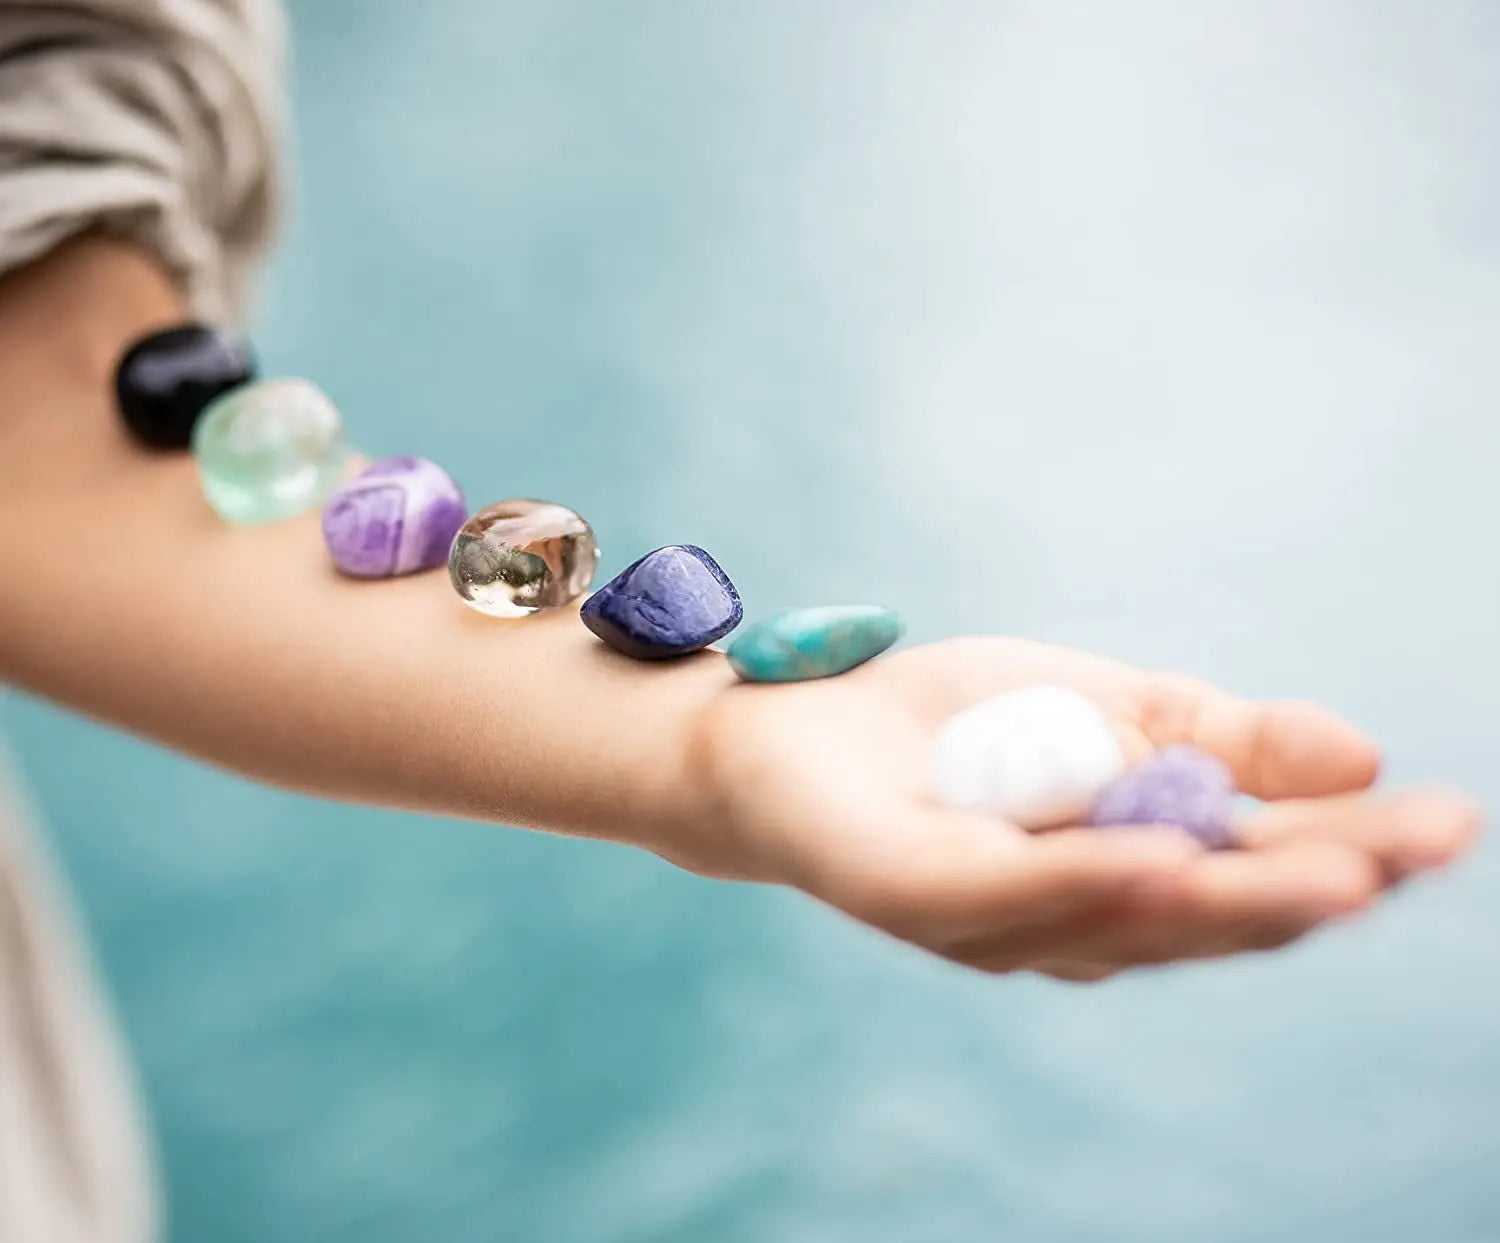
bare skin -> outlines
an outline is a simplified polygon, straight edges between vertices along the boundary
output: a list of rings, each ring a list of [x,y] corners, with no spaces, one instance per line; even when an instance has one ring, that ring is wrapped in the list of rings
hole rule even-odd
[[[1311,705],[1250,703],[1189,680],[1007,638],[966,638],[910,649],[833,680],[782,687],[742,687],[714,652],[649,668],[603,649],[568,612],[503,623],[467,611],[431,574],[376,584],[344,581],[329,566],[313,515],[258,529],[229,529],[205,507],[189,457],[143,453],[119,430],[108,385],[114,361],[132,338],[185,317],[178,294],[147,257],[121,244],[89,237],[0,282],[0,677],[134,732],[265,781],[323,796],[631,842],[703,875],[793,885],[869,924],[948,958],[989,971],[1035,970],[1070,980],[1098,980],[1126,967],[1274,947],[1366,906],[1390,883],[1457,858],[1478,831],[1475,807],[1447,790],[1371,793],[1379,762],[1375,746],[1347,724]],[[1248,850],[1205,855],[1179,834],[1160,830],[1026,834],[993,818],[938,809],[926,790],[927,747],[944,716],[1003,689],[1038,682],[1069,684],[1099,702],[1131,754],[1179,741],[1215,752],[1265,804],[1242,829]]]

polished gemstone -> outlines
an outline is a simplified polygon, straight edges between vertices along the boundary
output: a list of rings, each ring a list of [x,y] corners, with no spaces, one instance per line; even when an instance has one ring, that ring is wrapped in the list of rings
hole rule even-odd
[[[122,358],[115,373],[116,400],[125,424],[140,442],[156,448],[187,448],[195,424],[207,405],[223,393],[252,381],[256,367],[247,342],[230,329],[190,322],[146,336],[135,343]]]
[[[949,718],[938,732],[933,749],[933,783],[940,803],[953,808],[990,812],[1028,830],[1082,821],[1101,791],[1124,771],[1124,755],[1107,718],[1093,701],[1068,687],[1033,684],[982,701]]]
[[[755,682],[789,682],[815,679],[841,674],[873,658],[896,643],[905,628],[896,612],[877,606],[823,606],[783,612],[754,623],[737,636],[727,651],[730,664],[743,680]]]
[[[1226,849],[1234,844],[1231,822],[1236,790],[1232,774],[1220,760],[1193,747],[1180,745],[1164,748],[1111,783],[1100,794],[1093,808],[1092,823],[1099,826],[1136,825],[1169,825],[1183,829],[1211,849]]]
[[[348,467],[351,452],[344,438],[341,416],[327,396],[312,383],[299,379],[276,379],[254,383],[224,394],[206,409],[194,429],[192,441],[206,497],[226,522],[251,525],[279,520],[319,506],[340,482]]]
[[[648,553],[588,598],[581,610],[582,621],[595,635],[624,654],[640,659],[662,659],[698,651],[734,630],[744,615],[738,591],[713,558],[703,549],[690,545],[671,545]]]
[[[388,577],[436,567],[446,562],[454,536],[467,517],[467,509],[460,489],[442,468],[424,458],[398,456],[381,459],[338,488],[323,506],[322,525],[326,544],[337,567],[348,576],[367,578]]]
[[[450,577],[457,592],[472,608],[495,617],[518,617],[567,604],[586,592],[597,567],[599,552],[592,529],[580,515],[564,506],[544,501],[520,499],[499,502],[476,513],[463,524],[454,538],[449,556]]]

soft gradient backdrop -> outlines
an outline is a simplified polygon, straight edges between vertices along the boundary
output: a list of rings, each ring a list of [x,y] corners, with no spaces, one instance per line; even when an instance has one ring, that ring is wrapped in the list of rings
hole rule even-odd
[[[1392,778],[1453,778],[1494,803],[1500,476],[1500,11],[1482,0],[1369,5],[1351,0],[598,3],[445,0],[302,0],[294,6],[297,198],[259,331],[270,367],[323,380],[371,452],[417,451],[452,464],[476,503],[519,493],[566,499],[597,525],[610,573],[651,545],[686,539],[715,550],[756,614],[792,602],[874,599],[902,607],[918,641],[957,631],[1010,630],[1194,671],[1248,693],[1322,697],[1387,741]],[[1478,1243],[1500,1237],[1500,912],[1496,848],[1366,920],[1273,958],[1143,976],[1095,990],[965,976],[870,935],[790,894],[708,884],[621,849],[317,804],[252,787],[29,702],[4,713],[85,905],[156,1110],[179,1240],[357,1242],[1132,1243]]]

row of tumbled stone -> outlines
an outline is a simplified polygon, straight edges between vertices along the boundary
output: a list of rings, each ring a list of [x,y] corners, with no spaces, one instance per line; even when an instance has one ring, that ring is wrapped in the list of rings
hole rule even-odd
[[[515,617],[567,605],[588,591],[599,561],[599,549],[587,521],[565,506],[534,500],[506,500],[469,515],[461,490],[442,467],[416,457],[387,457],[348,479],[352,454],[337,407],[312,383],[291,379],[256,382],[254,358],[242,338],[206,325],[183,325],[141,340],[124,356],[115,374],[123,421],[143,444],[159,448],[194,448],[208,502],[227,522],[266,523],[323,505],[322,530],[337,569],[355,578],[385,578],[448,565],[451,583],[468,605],[491,616]],[[1190,747],[1167,748],[1129,769],[1108,721],[1093,702],[1066,687],[1031,686],[975,704],[947,721],[935,740],[933,783],[938,799],[951,807],[988,811],[1024,828],[1041,829],[1084,819],[1096,825],[1167,823],[1179,826],[1213,849],[1232,845],[1233,780],[1220,762]],[[739,594],[720,566],[700,547],[674,544],[648,553],[582,603],[581,620],[603,642],[636,659],[655,660],[689,655],[729,635],[744,617]],[[738,634],[727,654],[740,677],[752,681],[798,681],[841,673],[879,654],[899,638],[902,622],[889,609],[856,607],[803,609],[766,618]]]
[[[527,499],[504,500],[470,515],[458,485],[436,463],[410,456],[386,458],[348,478],[353,455],[338,409],[318,387],[302,379],[256,380],[253,355],[240,337],[206,325],[183,325],[146,338],[131,348],[116,371],[116,392],[124,422],[138,439],[154,448],[193,448],[206,498],[219,515],[232,524],[256,526],[323,506],[322,529],[330,555],[341,573],[358,578],[385,578],[448,565],[452,586],[470,607],[491,616],[517,617],[570,604],[589,590],[600,554],[590,524],[567,506]],[[610,647],[639,660],[665,659],[694,653],[727,636],[744,618],[740,597],[729,577],[705,550],[691,545],[671,545],[646,554],[586,600],[580,610],[584,624]],[[900,637],[902,623],[890,609],[859,606],[801,609],[767,618],[742,631],[727,651],[732,668],[748,681],[796,681],[842,673],[884,651]]]
[[[517,617],[570,604],[589,591],[600,557],[592,528],[577,512],[556,503],[525,499],[502,500],[467,517],[462,492],[442,468],[421,458],[399,457],[379,461],[334,491],[323,508],[323,531],[331,556],[341,572],[358,577],[385,577],[447,564],[453,588],[468,605],[489,616]],[[684,544],[661,547],[643,556],[582,602],[580,618],[590,631],[614,649],[640,661],[669,659],[698,652],[734,632],[744,618],[741,598],[731,579],[707,551]],[[868,605],[795,610],[762,620],[744,631],[727,650],[730,663],[742,678],[752,681],[796,681],[842,673],[884,651],[900,637],[901,623],[892,611]]]

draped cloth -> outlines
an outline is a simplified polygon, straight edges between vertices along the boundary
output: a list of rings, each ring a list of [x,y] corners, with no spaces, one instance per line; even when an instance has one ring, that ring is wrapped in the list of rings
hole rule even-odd
[[[174,276],[198,313],[207,318],[229,318],[244,310],[254,266],[274,226],[279,195],[277,155],[282,39],[281,16],[273,0],[0,0],[0,273],[35,259],[74,234],[97,227],[136,241],[152,250]]]
[[[15,781],[0,767],[0,1239],[7,1243],[144,1243],[157,1237],[157,1199],[144,1118],[74,913],[20,799]]]
[[[78,234],[97,229],[130,239],[154,253],[203,319],[232,319],[244,313],[255,265],[273,230],[280,194],[277,157],[283,28],[274,0],[0,0],[0,277]],[[134,1087],[67,898],[9,779],[0,765],[0,1243],[148,1243],[160,1230],[149,1145]]]

